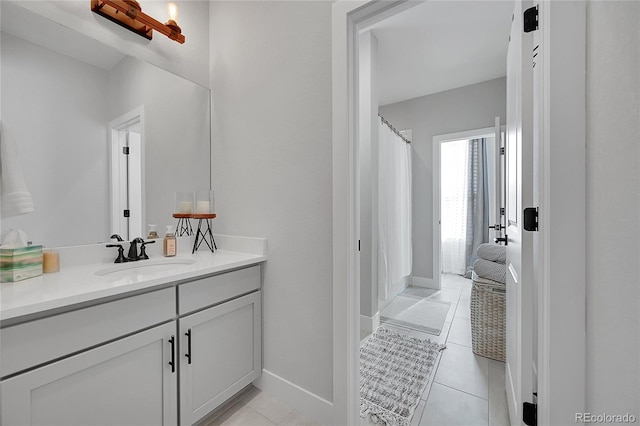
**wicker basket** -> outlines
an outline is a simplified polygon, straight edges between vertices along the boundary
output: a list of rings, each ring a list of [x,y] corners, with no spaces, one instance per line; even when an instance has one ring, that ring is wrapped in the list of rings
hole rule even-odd
[[[506,357],[506,336],[505,285],[500,283],[490,284],[486,284],[473,281],[471,300],[471,312],[472,346],[473,352],[478,355],[504,362]]]

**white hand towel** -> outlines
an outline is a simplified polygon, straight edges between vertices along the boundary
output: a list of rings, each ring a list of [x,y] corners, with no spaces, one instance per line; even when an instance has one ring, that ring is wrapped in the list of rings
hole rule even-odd
[[[0,162],[1,200],[1,212],[0,217],[5,218],[25,214],[34,211],[34,207],[32,198],[26,187],[16,148],[3,137],[2,124],[0,121]]]

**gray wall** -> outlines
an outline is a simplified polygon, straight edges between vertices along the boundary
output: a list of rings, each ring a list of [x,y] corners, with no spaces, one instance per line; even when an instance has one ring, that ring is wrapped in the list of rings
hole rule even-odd
[[[640,88],[640,29],[640,2],[607,2],[593,1],[588,3],[587,16],[587,248],[587,410],[593,413],[634,414],[640,419],[640,291],[639,278],[640,252],[639,248],[640,234],[639,226],[640,112],[639,106]]]
[[[288,2],[253,2],[217,1],[211,3],[213,122],[213,187],[216,192],[216,233],[268,237],[268,260],[264,269],[263,317],[264,323],[264,369],[328,401],[332,401],[332,238],[331,3],[322,1]]]
[[[495,117],[500,115],[502,124],[506,121],[506,78],[501,78],[380,107],[380,114],[392,123],[398,130],[413,129],[412,156],[413,186],[413,277],[433,278],[433,233],[432,146],[433,136],[493,126]]]

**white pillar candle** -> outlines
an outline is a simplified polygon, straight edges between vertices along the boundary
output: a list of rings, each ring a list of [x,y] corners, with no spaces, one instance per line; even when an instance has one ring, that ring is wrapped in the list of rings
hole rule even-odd
[[[199,214],[206,214],[210,213],[210,202],[208,201],[197,201],[196,209],[196,213]]]
[[[177,213],[192,213],[193,203],[188,201],[181,201],[179,204],[179,212]]]

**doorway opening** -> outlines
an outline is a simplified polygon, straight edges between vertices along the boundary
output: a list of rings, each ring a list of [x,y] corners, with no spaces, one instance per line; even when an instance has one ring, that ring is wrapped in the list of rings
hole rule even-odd
[[[576,216],[574,211],[566,207],[566,199],[577,205],[584,205],[584,163],[574,161],[584,155],[585,124],[584,106],[585,44],[586,6],[582,3],[556,4],[554,8],[543,2],[537,5],[541,17],[536,54],[540,60],[535,68],[545,78],[538,78],[539,86],[535,91],[538,115],[534,120],[540,147],[540,169],[535,181],[541,186],[540,223],[555,221],[555,233],[550,226],[540,228],[540,243],[538,248],[541,291],[538,295],[539,325],[538,418],[546,419],[547,424],[569,418],[570,413],[584,412],[584,304],[575,301],[584,300],[584,257],[581,253],[584,246],[584,215]],[[396,1],[392,2],[336,2],[333,7],[333,182],[333,273],[334,423],[339,424],[358,424],[358,396],[359,272],[359,252],[358,141],[357,136],[358,114],[357,36],[360,29],[422,3]],[[524,55],[519,68],[531,68],[531,57],[524,52],[532,52],[526,42],[514,47]],[[550,66],[548,59],[552,49],[555,55],[571,58],[560,66]],[[554,81],[569,83],[556,85],[556,96],[549,96],[549,81],[552,74]],[[572,177],[561,173],[571,163],[576,169]],[[568,142],[560,150],[549,142],[556,139]],[[509,129],[506,139],[518,136],[521,128]],[[518,1],[514,16],[521,19],[523,3]],[[554,109],[554,129],[549,128],[550,109]],[[560,291],[549,284],[553,281],[565,283]],[[521,383],[522,395],[531,395],[530,389]],[[549,42],[550,27],[554,28],[554,43]],[[556,204],[550,206],[551,192],[555,194]],[[526,86],[522,85],[512,92],[516,95]],[[561,360],[551,367],[548,359]],[[520,326],[525,335],[529,332],[526,326]],[[473,2],[482,8],[485,2]],[[562,266],[550,269],[550,263]],[[549,255],[554,248],[553,261]],[[456,2],[430,2],[440,4]]]
[[[110,122],[109,127],[111,216],[111,234],[119,234],[125,241],[143,235],[144,199],[144,173],[143,169],[144,147],[144,133],[143,129],[144,115],[143,107],[140,107]]]
[[[384,33],[393,29],[382,20],[374,26],[362,28],[359,33],[358,71],[359,81],[359,162],[360,240],[365,243],[360,254],[360,285],[361,296],[360,313],[362,346],[375,336],[375,330],[384,329],[449,346],[436,361],[427,385],[412,417],[422,424],[438,424],[434,415],[446,405],[451,414],[462,411],[455,407],[472,404],[479,412],[478,422],[487,421],[491,414],[492,424],[508,423],[503,363],[475,356],[472,351],[470,315],[471,280],[463,278],[441,281],[441,250],[440,229],[428,233],[440,217],[440,144],[464,138],[463,152],[475,143],[475,153],[484,152],[482,158],[495,157],[495,126],[458,134],[447,134],[434,141],[433,136],[439,134],[435,129],[453,130],[473,128],[469,123],[491,123],[497,114],[504,117],[506,84],[502,75],[492,79],[450,83],[448,87],[390,102],[389,94],[382,102],[383,81],[376,64],[385,61],[379,56],[386,39]],[[413,270],[405,277],[407,285],[397,291],[388,291],[392,299],[380,304],[381,286],[377,298],[372,297],[379,282],[369,278],[375,276],[376,257],[376,221],[380,219],[379,200],[375,192],[376,182],[371,180],[363,167],[376,170],[375,150],[368,145],[375,143],[377,135],[371,130],[373,118],[380,114],[398,129],[412,129],[412,156],[417,171],[412,175],[414,202],[412,207],[413,225]],[[488,219],[477,226],[487,235],[478,242],[488,242],[488,225],[495,222],[495,201],[491,199],[481,215]],[[485,90],[494,94],[490,103],[478,91]],[[460,171],[466,179],[469,172],[470,159]],[[490,381],[498,396],[489,402]],[[459,378],[460,371],[466,371],[466,379]],[[410,13],[413,20],[417,14],[414,8]],[[389,290],[393,288],[396,281],[388,283]],[[487,177],[486,187],[494,180]],[[493,179],[495,161],[491,161]],[[407,58],[401,64],[407,69]],[[483,166],[482,170],[488,172],[489,166]],[[492,184],[491,194],[497,190]],[[437,205],[437,213],[430,211]]]
[[[457,274],[471,279],[471,270],[475,259],[474,252],[479,244],[491,242],[496,238],[501,238],[504,226],[502,213],[504,206],[504,148],[501,141],[504,141],[504,127],[499,125],[499,117],[496,117],[496,126],[449,134],[433,136],[433,154],[434,162],[433,185],[434,195],[433,216],[434,254],[433,263],[439,273],[440,279],[436,281],[435,288],[441,288],[441,274]]]

